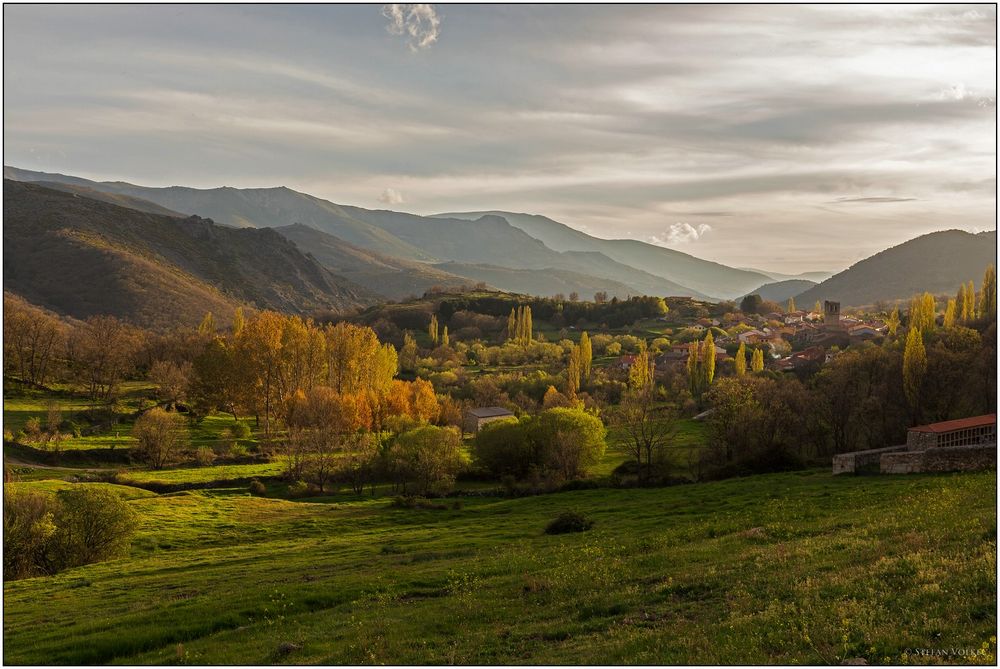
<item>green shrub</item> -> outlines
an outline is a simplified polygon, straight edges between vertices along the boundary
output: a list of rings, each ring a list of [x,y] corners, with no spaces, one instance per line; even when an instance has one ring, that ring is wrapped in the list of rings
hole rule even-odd
[[[229,428],[233,437],[237,439],[246,439],[250,437],[251,433],[251,429],[247,423],[241,421],[236,423]]]
[[[299,498],[308,496],[311,492],[309,484],[304,481],[296,481],[288,486],[288,495],[293,498]]]
[[[67,490],[60,490],[57,496],[58,506],[54,518],[56,529],[53,537],[54,545],[54,561],[58,568],[69,568],[117,558],[127,553],[138,524],[138,516],[132,507],[116,493],[106,489],[90,487],[74,487]]]
[[[249,492],[253,495],[262,497],[266,495],[266,487],[263,483],[256,479],[253,479],[249,485]]]
[[[593,521],[581,513],[573,511],[567,511],[562,513],[549,523],[545,529],[545,533],[551,535],[567,533],[581,532],[589,530],[593,525]]]
[[[213,449],[207,446],[201,446],[196,450],[195,459],[200,466],[209,466],[214,462],[215,456]]]

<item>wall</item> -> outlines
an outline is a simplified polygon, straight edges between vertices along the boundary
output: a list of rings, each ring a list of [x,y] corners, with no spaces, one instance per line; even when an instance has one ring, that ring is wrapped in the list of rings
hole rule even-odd
[[[983,446],[970,446],[943,448],[932,448],[921,451],[909,451],[898,453],[886,453],[881,458],[880,471],[887,474],[899,474],[925,472],[972,471],[995,468],[997,460],[996,444]]]
[[[893,446],[834,455],[832,474],[856,473],[862,469],[879,465],[882,455],[888,453],[905,450],[907,445]]]
[[[913,451],[920,451],[937,446],[938,434],[931,432],[925,432],[910,430],[907,434],[907,449]]]

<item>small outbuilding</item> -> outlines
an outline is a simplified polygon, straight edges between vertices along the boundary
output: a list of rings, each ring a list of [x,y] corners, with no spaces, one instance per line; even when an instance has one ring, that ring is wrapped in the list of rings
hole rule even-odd
[[[470,409],[466,412],[464,429],[467,432],[477,433],[484,424],[497,420],[516,417],[513,413],[505,408],[493,406],[495,407],[483,407]]]

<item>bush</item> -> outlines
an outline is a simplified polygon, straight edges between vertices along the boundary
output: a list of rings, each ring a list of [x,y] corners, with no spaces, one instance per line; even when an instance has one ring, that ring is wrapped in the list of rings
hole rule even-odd
[[[3,574],[4,580],[14,580],[51,572],[51,566],[48,554],[52,537],[56,530],[54,522],[54,500],[50,496],[35,492],[15,492],[11,487],[5,487],[4,493],[3,516],[4,566]]]
[[[215,454],[212,448],[206,446],[202,446],[197,449],[195,456],[195,459],[200,466],[209,466],[214,462]]]
[[[249,491],[251,495],[262,497],[266,495],[266,486],[261,482],[257,479],[253,479],[249,485]]]
[[[5,489],[3,514],[4,530],[4,579],[9,580],[55,573],[64,569],[116,558],[128,552],[137,524],[137,515],[130,505],[118,495],[108,490],[82,485],[77,485],[54,496],[35,492]]]
[[[310,487],[305,481],[296,481],[288,486],[288,495],[293,498],[299,498],[308,496],[311,492]]]
[[[589,530],[594,524],[592,520],[578,512],[568,511],[562,513],[547,525],[545,529],[545,533],[551,535],[567,533],[581,532]]]
[[[461,436],[456,428],[445,428],[426,425],[406,432],[397,437],[389,452],[389,466],[396,479],[403,483],[403,491],[421,495],[446,493],[452,488],[456,475],[467,465],[466,458],[461,447]]]
[[[138,524],[138,516],[131,506],[117,494],[105,489],[89,487],[76,487],[57,493],[58,507],[54,518],[56,529],[54,536],[54,561],[59,568],[69,568],[117,558],[127,553]]]
[[[251,433],[250,427],[244,422],[241,421],[236,423],[229,428],[232,435],[235,439],[246,439],[250,437]]]

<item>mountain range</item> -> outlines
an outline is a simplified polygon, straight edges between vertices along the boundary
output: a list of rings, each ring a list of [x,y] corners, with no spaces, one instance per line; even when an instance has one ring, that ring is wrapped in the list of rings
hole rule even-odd
[[[78,319],[109,313],[156,329],[182,323],[195,325],[208,310],[226,323],[236,307],[243,304],[295,313],[353,309],[377,302],[380,298],[373,292],[331,272],[273,229],[233,229],[201,218],[153,214],[38,185],[4,180],[3,269],[4,288],[35,304]]]
[[[817,300],[835,300],[846,306],[869,306],[881,301],[905,300],[925,291],[936,295],[954,294],[961,283],[974,280],[978,290],[986,267],[997,262],[997,231],[974,233],[958,230],[946,230],[926,234],[880,252],[853,265],[847,269],[795,296],[796,303],[804,307],[811,305]]]
[[[241,303],[302,313],[323,309],[345,311],[387,300],[401,300],[436,287],[448,290],[476,283],[504,291],[547,296],[576,293],[584,300],[599,292],[622,298],[632,295],[690,296],[702,299],[736,298],[752,292],[781,303],[792,296],[804,306],[818,299],[835,299],[849,307],[907,298],[922,291],[951,292],[961,282],[978,275],[995,257],[996,232],[974,235],[955,230],[925,235],[871,257],[834,276],[818,271],[793,276],[726,266],[632,239],[601,240],[544,216],[487,210],[426,216],[340,205],[286,188],[151,188],[120,182],[98,182],[71,176],[5,167],[4,276],[9,288],[40,305],[77,317],[103,311],[145,321],[183,317],[187,322],[209,310],[222,313]],[[62,266],[51,269],[49,258],[58,258]]]

